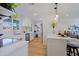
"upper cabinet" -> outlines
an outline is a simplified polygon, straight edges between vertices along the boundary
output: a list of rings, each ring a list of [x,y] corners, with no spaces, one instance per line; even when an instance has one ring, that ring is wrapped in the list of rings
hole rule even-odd
[[[13,12],[1,6],[0,7],[0,15],[9,16],[15,15],[15,12]]]
[[[15,13],[15,8],[19,5],[21,4],[15,3],[0,3],[0,7],[1,6],[11,11],[14,11]]]

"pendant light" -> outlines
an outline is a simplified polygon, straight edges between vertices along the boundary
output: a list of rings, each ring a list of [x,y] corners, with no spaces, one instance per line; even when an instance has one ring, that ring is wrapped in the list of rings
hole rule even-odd
[[[55,3],[55,9],[54,7],[55,13],[55,20],[58,20],[59,17],[58,12],[58,3]]]

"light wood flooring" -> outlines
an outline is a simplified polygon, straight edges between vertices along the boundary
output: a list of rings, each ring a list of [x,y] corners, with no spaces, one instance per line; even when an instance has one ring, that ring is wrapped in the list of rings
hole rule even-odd
[[[29,44],[28,51],[29,49],[28,54],[29,52],[29,56],[46,56],[47,54],[46,49],[46,45],[43,45],[42,39],[38,38],[34,38]]]

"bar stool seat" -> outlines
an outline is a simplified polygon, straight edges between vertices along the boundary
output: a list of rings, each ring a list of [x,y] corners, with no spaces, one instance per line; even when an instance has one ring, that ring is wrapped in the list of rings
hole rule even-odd
[[[78,49],[79,47],[79,42],[75,41],[71,41],[67,42],[67,55],[71,56],[73,53],[75,57],[77,55],[78,57],[79,53]]]

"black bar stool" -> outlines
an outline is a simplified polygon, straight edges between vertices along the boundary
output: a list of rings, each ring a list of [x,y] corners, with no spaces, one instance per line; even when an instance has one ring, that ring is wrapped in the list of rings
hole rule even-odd
[[[70,56],[71,56],[73,53],[75,57],[76,55],[79,56],[79,52],[78,49],[79,47],[71,45],[68,44],[67,47],[67,55]]]

